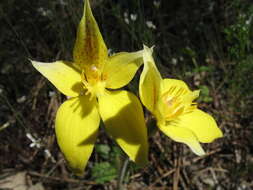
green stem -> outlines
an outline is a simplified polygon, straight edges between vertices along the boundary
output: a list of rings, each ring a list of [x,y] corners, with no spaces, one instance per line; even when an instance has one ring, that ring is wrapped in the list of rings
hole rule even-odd
[[[116,189],[120,190],[124,190],[124,188],[123,183],[124,179],[127,169],[129,163],[129,159],[127,158],[126,158],[123,163],[121,170],[120,170],[117,182],[117,186],[118,188]]]

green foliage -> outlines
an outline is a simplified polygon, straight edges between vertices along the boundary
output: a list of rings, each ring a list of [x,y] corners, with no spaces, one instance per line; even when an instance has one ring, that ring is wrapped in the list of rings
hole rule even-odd
[[[253,87],[252,83],[253,77],[252,72],[253,74],[253,55],[248,55],[245,59],[240,61],[240,62],[235,65],[234,74],[234,75],[231,79],[232,88],[235,88],[236,90],[241,89],[242,93],[239,95],[243,96],[251,94],[253,94]]]
[[[199,87],[201,91],[200,96],[198,100],[201,101],[208,103],[212,102],[213,100],[214,99],[210,96],[210,92],[208,86],[204,85],[203,85],[199,86]]]
[[[208,72],[212,72],[215,68],[211,66],[200,66],[196,68],[192,71],[195,73]]]
[[[114,179],[117,175],[117,169],[112,165],[108,162],[103,162],[99,163],[95,163],[95,164],[92,168],[92,176],[97,183],[102,184],[106,182],[108,182]]]
[[[121,157],[123,153],[121,149],[117,146],[110,146],[106,144],[96,144],[95,147],[96,152],[102,160],[106,160],[107,161],[97,162],[96,162],[91,171],[92,178],[98,183],[102,184],[108,182],[112,180],[117,176],[119,168],[120,162],[120,157]]]
[[[250,33],[251,35],[251,28],[253,16],[253,5],[246,7],[240,7],[243,5],[237,4],[232,5],[237,7],[235,8],[241,9],[242,11],[238,13],[237,17],[235,18],[235,22],[224,29],[225,36],[228,44],[228,54],[230,58],[230,59],[238,61],[245,58],[249,52],[252,48],[251,38]]]
[[[105,144],[98,144],[95,146],[96,150],[96,151],[102,158],[107,159],[109,158],[109,154],[111,149],[110,146],[109,146]]]
[[[96,152],[102,160],[107,160],[105,161],[104,161],[96,163],[95,164],[92,168],[92,173],[91,171],[92,177],[97,183],[98,183],[102,184],[110,181],[116,178],[117,175],[121,164],[121,158],[124,153],[122,151],[118,146],[110,146],[106,144],[96,144],[95,147]]]

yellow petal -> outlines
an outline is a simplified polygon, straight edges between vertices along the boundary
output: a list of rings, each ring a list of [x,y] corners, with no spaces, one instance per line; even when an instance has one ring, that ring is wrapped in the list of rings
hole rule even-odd
[[[70,166],[77,175],[82,175],[85,167],[94,147],[94,145],[97,135],[100,119],[98,111],[95,105],[96,105],[95,99],[90,102],[88,96],[81,96],[76,98],[72,98],[64,102],[60,107],[57,112],[56,121],[56,127],[55,127],[57,139],[59,146]]]
[[[177,127],[176,120],[174,124],[174,122],[170,122],[170,124],[164,125],[159,125],[160,130],[164,133],[169,137],[175,141],[178,142],[184,143],[189,146],[194,153],[200,156],[205,154],[205,153],[200,144],[198,141],[198,140],[194,133],[193,133],[188,129],[180,127]]]
[[[156,107],[158,100],[160,96],[160,88],[162,80],[161,76],[156,66],[152,56],[152,49],[148,48],[149,47],[144,46],[144,51],[143,55],[144,63],[144,67],[140,77],[139,88],[139,92],[142,103],[146,106],[147,109],[153,113],[155,112]]]
[[[108,88],[115,89],[123,87],[131,81],[139,67],[143,64],[143,58],[142,60],[143,51],[139,51],[131,53],[125,52],[118,53],[114,55],[109,58],[108,64],[105,65],[103,73],[103,77],[106,81],[106,87]]]
[[[212,116],[198,109],[195,109],[195,110],[189,113],[183,114],[183,115],[179,117],[178,121],[177,126],[189,129],[190,130],[194,133],[197,138],[199,142],[205,143],[209,143],[216,139],[217,138],[219,138],[223,136],[222,131],[218,128],[216,123]]]
[[[61,92],[67,96],[75,97],[79,95],[83,89],[82,86],[81,80],[81,76],[80,72],[76,69],[69,63],[62,61],[58,61],[50,63],[46,63],[34,61],[31,61],[33,66],[45,77]]]
[[[77,64],[82,68],[86,70],[86,74],[87,74],[95,68],[99,70],[103,68],[104,63],[107,58],[107,48],[105,44],[96,21],[92,13],[90,5],[89,0],[85,1],[83,16],[81,20],[77,31],[77,35],[73,54],[75,64]]]
[[[125,91],[114,91],[112,92],[108,92],[103,96],[99,97],[99,111],[102,118],[105,124],[107,132],[112,136],[130,158],[132,160],[141,165],[144,165],[147,161],[148,150],[147,137],[147,130],[145,124],[142,107],[139,101],[136,96],[129,92]]]
[[[163,79],[162,84],[162,94],[166,93],[168,90],[174,87],[186,89],[186,90],[190,91],[189,87],[187,85],[184,81],[175,79],[171,79],[165,78],[167,79]]]

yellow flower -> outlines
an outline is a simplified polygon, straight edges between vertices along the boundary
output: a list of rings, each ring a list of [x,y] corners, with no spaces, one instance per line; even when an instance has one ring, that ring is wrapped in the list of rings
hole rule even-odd
[[[199,95],[199,90],[191,91],[183,81],[172,79],[162,79],[160,74],[155,65],[152,55],[152,49],[144,46],[143,58],[144,60],[144,68],[140,78],[139,89],[140,98],[145,107],[156,117],[158,128],[165,134],[175,141],[187,144],[196,155],[203,155],[204,151],[199,142],[204,143],[211,143],[214,139],[224,136],[218,127],[213,117],[197,108],[197,104],[193,102]]]
[[[112,56],[108,57],[108,51],[91,10],[88,0],[84,4],[84,13],[78,28],[76,41],[73,54],[74,62],[58,61],[51,63],[44,63],[32,61],[33,66],[53,84],[60,91],[65,95],[71,97],[62,104],[57,112],[55,128],[58,143],[70,166],[76,174],[81,175],[93,150],[95,141],[97,136],[101,117],[105,125],[105,128],[109,135],[114,138],[119,145],[132,160],[139,164],[145,164],[147,161],[148,148],[147,139],[147,134],[142,107],[137,97],[128,91],[118,90],[109,91],[108,89],[115,89],[123,87],[131,81],[137,70],[143,62],[142,57],[142,51],[130,53],[124,52],[118,53]]]

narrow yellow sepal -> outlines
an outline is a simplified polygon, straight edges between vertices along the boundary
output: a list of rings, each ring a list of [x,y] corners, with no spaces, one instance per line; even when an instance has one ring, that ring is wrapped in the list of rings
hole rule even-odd
[[[55,128],[57,140],[58,144],[66,159],[70,167],[76,175],[82,175],[85,167],[90,156],[93,150],[95,141],[97,136],[99,126],[100,118],[96,105],[95,98],[91,102],[88,96],[79,96],[81,97],[72,98],[64,102],[60,107],[57,112],[56,119],[56,124]]]
[[[83,90],[82,84],[81,81],[81,76],[80,71],[74,68],[72,64],[64,61],[58,61],[50,63],[46,63],[34,61],[31,61],[33,66],[37,70],[45,77],[61,92],[65,95],[67,96],[74,97],[78,96]]]
[[[74,59],[75,64],[78,64],[80,68],[85,69],[87,75],[91,68],[93,68],[102,69],[105,62],[107,58],[107,48],[105,44],[96,21],[92,13],[92,11],[90,5],[89,0],[86,0],[84,5],[84,9],[83,16],[80,22],[77,32],[76,40],[73,53]]]
[[[106,64],[105,65],[103,73],[103,78],[106,82],[106,87],[108,88],[115,89],[120,88],[128,84],[133,78],[135,74],[139,68],[143,63],[143,51],[139,51],[135,52],[130,52],[132,53],[124,52],[119,53],[112,55],[114,56],[109,57],[108,63]]]
[[[111,92],[107,91],[107,93],[103,96],[99,97],[98,101],[99,103],[99,111],[106,128],[106,130],[119,145],[130,158],[132,160],[141,165],[145,165],[147,163],[148,149],[147,134],[142,107],[137,97],[133,94],[129,92],[125,91],[117,91]]]
[[[152,55],[152,49],[148,48],[149,47],[144,46],[143,56],[144,62],[144,67],[140,77],[139,88],[139,90],[140,98],[145,107],[154,114],[156,110],[157,103],[159,98],[161,94],[161,87],[162,79],[160,74],[154,62]]]

